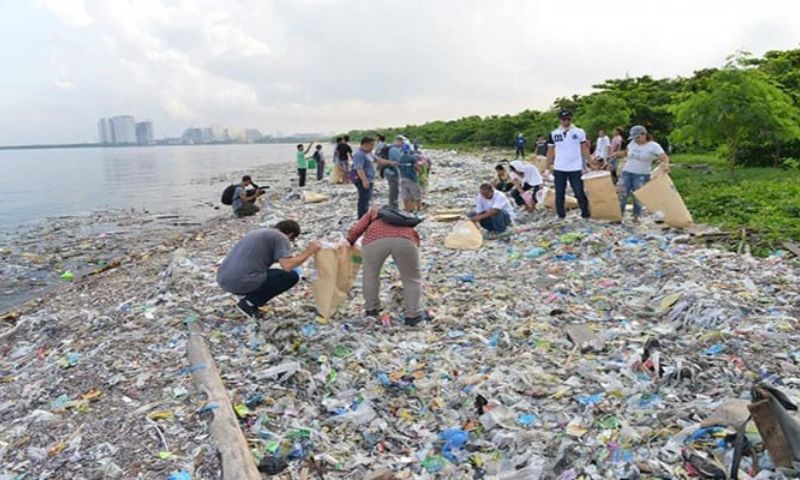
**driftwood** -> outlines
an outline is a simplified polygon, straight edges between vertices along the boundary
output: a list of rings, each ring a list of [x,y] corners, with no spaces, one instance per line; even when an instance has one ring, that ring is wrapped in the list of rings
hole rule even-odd
[[[212,417],[209,423],[209,430],[215,441],[220,455],[224,480],[260,480],[261,476],[250,452],[245,438],[239,426],[230,400],[220,377],[214,361],[204,339],[201,327],[195,321],[188,324],[190,336],[188,344],[188,355],[194,382],[198,390],[205,394],[208,403],[206,408]]]

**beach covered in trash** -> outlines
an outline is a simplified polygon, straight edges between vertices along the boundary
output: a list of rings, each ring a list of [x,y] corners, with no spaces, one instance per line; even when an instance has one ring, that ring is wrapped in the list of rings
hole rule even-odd
[[[287,175],[274,184],[259,216],[243,219],[221,216],[195,228],[130,238],[129,254],[100,273],[80,278],[56,295],[7,315],[0,323],[0,479],[59,478],[221,479],[221,463],[205,423],[216,408],[195,389],[187,355],[188,325],[200,324],[255,461],[276,478],[684,478],[726,478],[738,443],[748,439],[739,465],[741,479],[775,467],[753,422],[736,431],[747,420],[752,386],[759,379],[775,385],[790,399],[800,399],[800,265],[789,254],[760,259],[696,245],[689,233],[644,222],[637,227],[579,220],[575,211],[561,223],[550,209],[522,216],[513,238],[487,242],[477,251],[446,250],[443,240],[455,224],[427,220],[419,225],[425,306],[436,318],[411,329],[401,322],[399,275],[390,260],[383,269],[382,294],[387,313],[378,322],[364,317],[359,276],[348,300],[329,321],[316,316],[310,280],[314,263],[304,266],[305,281],[267,305],[261,324],[245,319],[233,308],[236,299],[215,286],[216,267],[234,243],[250,229],[295,217],[304,229],[298,247],[313,239],[339,240],[355,219],[355,188],[311,182],[306,191],[328,195],[328,201],[306,205]],[[429,210],[470,210],[479,182],[490,179],[498,156],[430,151],[434,171],[425,200]]]

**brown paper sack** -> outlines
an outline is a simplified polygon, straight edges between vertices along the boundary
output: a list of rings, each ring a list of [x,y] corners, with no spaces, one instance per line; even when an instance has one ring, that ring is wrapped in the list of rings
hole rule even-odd
[[[651,214],[661,216],[664,222],[669,226],[682,228],[692,224],[693,220],[681,197],[668,174],[662,173],[634,192],[635,196],[647,209]]]
[[[481,232],[471,220],[466,220],[457,224],[452,231],[445,239],[445,247],[457,250],[477,250],[483,245],[483,238]]]
[[[341,184],[346,183],[347,175],[345,171],[337,165],[334,165],[329,178],[330,183],[335,184]]]
[[[315,255],[315,264],[316,270],[312,286],[318,313],[323,318],[330,318],[339,306],[346,298],[356,276],[361,261],[360,252],[357,248],[344,246],[334,248],[322,248]]]
[[[617,193],[611,177],[611,173],[606,171],[597,171],[588,173],[582,177],[584,184],[584,188],[589,201],[591,217],[598,219],[603,219],[615,221],[620,221],[622,217],[619,205],[619,197]]]
[[[543,175],[545,171],[549,170],[549,165],[546,156],[536,155],[529,161],[538,168],[539,172]]]
[[[320,203],[329,200],[329,198],[327,195],[310,192],[303,192],[304,202],[307,203]]]
[[[540,191],[543,196],[544,200],[544,205],[549,208],[555,209],[555,191],[549,188],[545,188]],[[569,195],[565,195],[565,208],[569,210],[570,209],[574,209],[579,207],[578,203],[576,198]]]

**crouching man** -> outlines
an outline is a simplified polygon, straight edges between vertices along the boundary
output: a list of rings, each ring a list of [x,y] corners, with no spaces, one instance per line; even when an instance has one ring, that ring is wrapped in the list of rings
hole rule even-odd
[[[283,220],[271,228],[263,228],[250,232],[237,242],[223,261],[217,273],[217,283],[223,290],[244,297],[237,303],[237,308],[246,316],[253,319],[261,318],[259,308],[273,298],[285,292],[298,283],[300,274],[295,270],[320,249],[320,244],[312,240],[304,251],[296,256],[291,256],[291,243],[297,239],[301,231],[299,224],[292,220]],[[277,263],[280,268],[270,268]]]
[[[497,191],[491,184],[485,183],[480,186],[479,194],[475,197],[475,212],[470,216],[470,220],[477,223],[487,231],[484,236],[490,239],[511,235],[511,231],[509,228],[513,223],[515,212],[510,202],[504,193]]]

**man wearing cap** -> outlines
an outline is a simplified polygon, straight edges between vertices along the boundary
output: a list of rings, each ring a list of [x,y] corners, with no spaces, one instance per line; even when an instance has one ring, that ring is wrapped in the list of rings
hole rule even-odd
[[[582,218],[590,217],[588,201],[583,188],[582,173],[584,162],[590,161],[590,154],[588,142],[584,130],[572,124],[572,113],[568,110],[562,110],[559,115],[560,127],[551,132],[548,140],[547,161],[554,174],[556,212],[559,218],[566,218],[565,199],[567,182],[569,182],[580,207]]]

